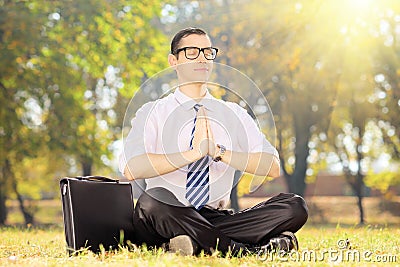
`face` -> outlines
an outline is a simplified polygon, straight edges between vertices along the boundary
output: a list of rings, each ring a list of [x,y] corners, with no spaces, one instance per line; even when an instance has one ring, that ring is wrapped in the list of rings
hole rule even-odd
[[[177,72],[178,77],[181,83],[203,83],[207,81],[209,77],[212,70],[212,65],[213,61],[206,59],[203,52],[200,52],[200,54],[195,60],[187,59],[185,55],[185,51],[181,51],[176,55],[169,55],[169,64],[175,68]],[[202,48],[211,47],[211,42],[208,36],[206,35],[191,34],[181,39],[178,49],[185,47],[195,47]],[[187,54],[190,58],[190,51],[186,51]]]

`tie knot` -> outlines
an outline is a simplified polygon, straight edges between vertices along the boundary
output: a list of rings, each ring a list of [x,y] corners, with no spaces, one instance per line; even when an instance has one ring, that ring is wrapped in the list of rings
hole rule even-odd
[[[197,113],[201,106],[202,108],[202,105],[200,104],[196,104],[195,103],[194,108]]]

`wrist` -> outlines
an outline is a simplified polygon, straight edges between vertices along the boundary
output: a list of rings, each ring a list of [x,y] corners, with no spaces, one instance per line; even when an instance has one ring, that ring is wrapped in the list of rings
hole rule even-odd
[[[225,146],[221,145],[222,144],[217,144],[216,148],[216,152],[213,158],[214,161],[216,162],[221,161],[225,154],[226,150]]]
[[[190,150],[189,150],[186,152],[188,156],[188,160],[191,162],[195,161],[203,157],[205,155],[203,155],[201,150],[200,149],[196,149],[194,148]]]

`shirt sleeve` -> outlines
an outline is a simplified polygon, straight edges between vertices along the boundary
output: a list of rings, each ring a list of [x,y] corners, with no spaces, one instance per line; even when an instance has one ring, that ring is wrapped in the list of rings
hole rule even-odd
[[[154,107],[156,102],[149,102],[144,105],[136,112],[135,117],[131,121],[131,128],[126,138],[123,143],[123,150],[119,157],[119,170],[122,174],[129,160],[134,157],[140,155],[148,153],[154,153],[155,149],[153,144],[156,144],[157,132],[157,126],[154,119]]]
[[[240,121],[245,132],[247,138],[243,138],[243,140],[247,140],[247,144],[244,146],[248,152],[264,152],[275,156],[279,158],[278,152],[274,146],[267,140],[265,136],[261,131],[252,117],[248,114],[246,110],[238,105],[234,105],[236,106],[236,113]]]

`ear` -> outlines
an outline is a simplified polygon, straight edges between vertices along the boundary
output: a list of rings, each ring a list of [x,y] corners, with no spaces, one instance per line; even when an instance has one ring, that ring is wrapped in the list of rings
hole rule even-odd
[[[177,59],[175,55],[171,54],[169,54],[168,57],[168,61],[170,66],[173,67],[177,65],[178,63],[177,64]]]

